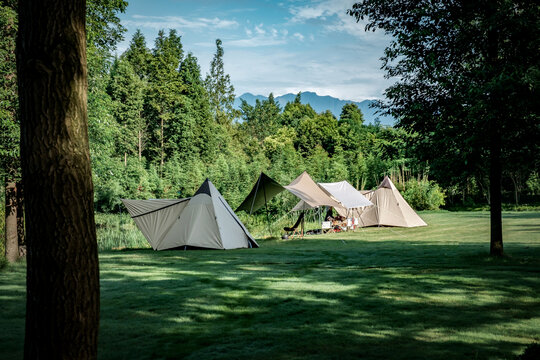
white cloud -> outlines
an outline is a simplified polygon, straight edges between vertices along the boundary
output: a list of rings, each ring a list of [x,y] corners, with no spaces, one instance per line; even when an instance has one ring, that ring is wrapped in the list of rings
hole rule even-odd
[[[264,35],[266,32],[263,28],[262,26],[264,25],[261,24],[257,26],[255,26],[254,31],[258,34],[260,35]]]
[[[157,16],[133,15],[131,20],[129,19],[123,21],[124,25],[129,26],[156,29],[172,28],[177,29],[185,29],[198,30],[211,28],[224,29],[228,29],[235,28],[239,25],[236,21],[232,20],[221,19],[217,17],[211,18],[202,18],[190,19],[179,16]]]
[[[367,37],[364,29],[366,23],[364,20],[357,23],[355,18],[347,14],[347,10],[351,8],[354,2],[350,0],[321,0],[312,4],[304,6],[292,6],[289,10],[293,16],[291,20],[292,23],[305,23],[309,21],[321,21],[325,30],[331,32],[341,32],[364,39],[369,39],[375,41],[381,41],[385,36],[382,31],[377,32],[374,37],[372,33]]]
[[[295,32],[293,36],[297,38],[298,40],[302,41],[304,40],[304,36],[300,33],[297,32],[296,34]]]

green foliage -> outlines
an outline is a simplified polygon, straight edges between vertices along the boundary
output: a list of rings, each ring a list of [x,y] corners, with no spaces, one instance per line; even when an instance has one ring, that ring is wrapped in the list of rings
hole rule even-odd
[[[533,171],[535,172],[532,172],[526,183],[530,194],[535,195],[540,195],[540,177],[538,171]]]
[[[336,146],[340,146],[340,140],[337,121],[330,111],[326,111],[311,118],[305,117],[300,121],[298,132],[298,138],[297,145],[299,150],[303,153],[309,155],[317,146],[321,146],[324,150],[330,154],[334,153]]]
[[[402,195],[412,208],[416,210],[436,210],[445,204],[445,192],[433,181],[425,179],[420,180],[412,179],[405,182],[405,190]]]
[[[18,107],[17,84],[15,54],[15,42],[18,26],[17,14],[14,5],[0,4],[0,180],[4,182],[7,178],[12,181],[16,179],[20,174],[19,136],[20,130],[20,124],[18,116]]]

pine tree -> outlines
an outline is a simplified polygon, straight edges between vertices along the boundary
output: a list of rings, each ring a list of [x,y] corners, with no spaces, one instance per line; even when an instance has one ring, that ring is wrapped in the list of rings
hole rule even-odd
[[[109,93],[113,101],[114,115],[116,120],[121,128],[120,138],[117,140],[118,152],[124,155],[124,165],[127,166],[127,158],[128,154],[138,156],[140,161],[143,148],[143,143],[146,125],[145,120],[142,116],[145,88],[145,84],[138,76],[129,62],[123,59],[117,59],[114,64],[111,73],[111,80],[109,86]]]
[[[184,89],[179,71],[178,70],[183,58],[183,50],[180,36],[178,36],[175,30],[170,30],[167,37],[162,29],[156,39],[150,69],[148,98],[147,103],[148,117],[151,139],[154,147],[150,149],[153,158],[159,159],[160,176],[162,173],[168,145],[167,137],[171,120],[175,117],[179,115],[183,100],[181,94]]]
[[[232,121],[236,116],[236,112],[233,108],[235,97],[233,84],[232,86],[229,75],[225,73],[223,58],[224,52],[221,39],[216,39],[216,46],[217,50],[211,63],[210,72],[206,77],[205,82],[206,89],[209,95],[212,112],[217,123],[223,125],[230,125]]]

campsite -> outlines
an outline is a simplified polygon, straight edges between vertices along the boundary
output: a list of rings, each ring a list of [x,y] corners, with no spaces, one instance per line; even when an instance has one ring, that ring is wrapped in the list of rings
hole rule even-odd
[[[261,248],[220,251],[153,251],[127,215],[124,220],[98,218],[98,237],[103,247],[100,256],[102,307],[100,343],[100,359],[184,358],[189,359],[326,359],[330,358],[413,359],[512,359],[529,344],[538,341],[540,310],[538,291],[540,285],[539,212],[504,212],[508,257],[500,260],[487,256],[489,219],[488,212],[455,212],[439,211],[420,213],[430,226],[414,228],[368,228],[355,232],[321,235],[291,240],[259,240]],[[22,263],[0,273],[1,312],[0,327],[12,330],[0,337],[3,359],[21,358],[24,327],[25,268]],[[126,244],[106,244],[114,238],[124,241],[131,233],[137,235],[147,248],[110,250]]]
[[[4,0],[0,6],[0,359],[283,359],[426,359],[539,360],[540,354],[540,5],[531,0],[282,0],[278,1],[62,0],[30,1]]]

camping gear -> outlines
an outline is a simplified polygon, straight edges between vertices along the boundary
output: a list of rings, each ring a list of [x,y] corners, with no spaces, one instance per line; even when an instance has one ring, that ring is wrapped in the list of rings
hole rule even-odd
[[[372,202],[373,206],[367,207],[360,211],[360,222],[362,226],[386,226],[407,227],[428,226],[405,200],[387,175],[385,178],[376,190],[365,192],[364,196]]]
[[[303,211],[298,218],[295,224],[291,227],[286,227],[282,228],[288,233],[288,238],[292,238],[296,235],[300,235],[303,237],[304,217],[305,213]],[[300,225],[301,229],[298,229]]]
[[[134,221],[154,250],[162,250],[176,248],[197,248],[228,249],[260,247],[246,228],[231,209],[229,205],[212,183],[207,178],[193,197],[184,199],[122,200]]]

